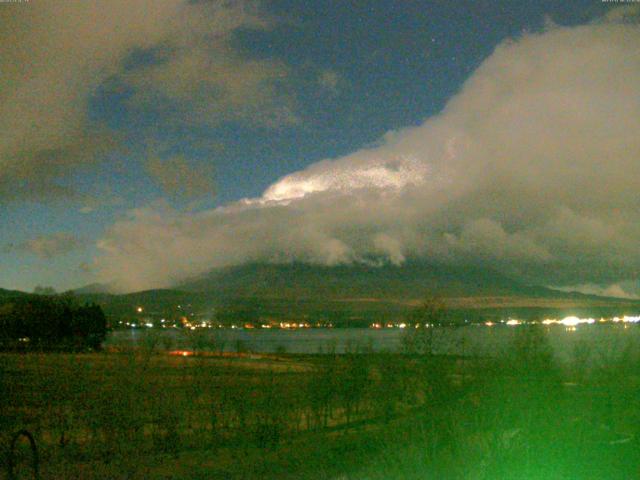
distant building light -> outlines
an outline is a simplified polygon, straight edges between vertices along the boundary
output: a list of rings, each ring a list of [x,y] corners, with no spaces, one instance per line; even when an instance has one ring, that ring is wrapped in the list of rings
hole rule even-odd
[[[191,356],[195,353],[193,351],[185,350],[177,350],[169,352],[169,355],[178,356],[182,356],[184,357]]]
[[[574,316],[568,316],[561,320],[560,323],[565,326],[570,327],[574,327],[580,323],[581,323],[580,319],[578,317]]]

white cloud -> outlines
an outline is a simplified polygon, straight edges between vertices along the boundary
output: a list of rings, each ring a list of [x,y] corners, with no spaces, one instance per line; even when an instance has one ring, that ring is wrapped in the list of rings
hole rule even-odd
[[[605,296],[628,299],[639,299],[640,295],[634,292],[640,292],[640,291],[637,287],[628,283],[624,285],[617,283],[609,285],[600,285],[591,283],[585,284],[554,287],[562,291],[571,292],[576,292],[593,295]]]
[[[320,162],[303,171],[288,175],[267,189],[260,201],[284,201],[297,199],[316,192],[330,191],[337,192],[351,192],[358,189],[368,188],[389,189],[400,189],[404,187],[423,183],[428,172],[428,166],[423,162],[412,156],[398,155],[394,152],[381,148],[371,151],[362,151],[347,157],[337,160]]]
[[[147,160],[146,168],[149,174],[165,193],[174,198],[192,199],[201,197],[206,195],[213,196],[215,191],[213,180],[214,175],[213,170],[210,166],[194,165],[190,165],[186,158],[180,154],[166,159],[161,159],[157,156],[153,156]]]
[[[225,118],[256,119],[262,124],[275,125],[295,121],[292,100],[275,94],[274,83],[287,74],[282,63],[241,58],[229,44],[229,34],[239,27],[266,28],[268,24],[248,2],[190,2],[186,0],[111,0],[107,2],[95,0],[70,0],[62,2],[44,1],[0,4],[0,165],[0,201],[44,200],[73,194],[73,186],[66,186],[59,180],[75,170],[97,162],[120,145],[117,136],[89,117],[89,99],[106,80],[117,78],[137,90],[138,108],[147,108],[142,99],[151,96],[155,106],[162,100],[178,102],[180,107],[168,121],[200,123],[215,123]],[[166,52],[166,60],[134,69],[124,67],[132,53],[151,50]]]
[[[318,77],[318,84],[323,88],[335,95],[338,94],[340,85],[343,81],[340,75],[336,71],[329,69],[321,71]]]
[[[162,25],[174,15],[181,2],[177,0],[131,2],[116,0],[107,5],[96,1],[41,2],[0,5],[0,96],[0,178],[0,195],[7,199],[36,198],[68,193],[57,188],[54,180],[69,169],[92,162],[111,146],[107,134],[91,124],[87,117],[88,96],[103,80],[117,71],[121,60],[133,47],[148,47],[162,37]]]
[[[37,256],[43,259],[49,259],[59,255],[65,254],[83,245],[83,242],[73,235],[66,232],[54,232],[56,233],[38,236],[27,240],[18,245],[10,246],[9,251],[17,251],[26,252]]]
[[[640,268],[640,196],[636,195],[640,179],[640,96],[636,93],[640,80],[640,30],[636,24],[602,23],[570,28],[556,28],[499,45],[440,113],[417,127],[387,134],[377,146],[339,159],[323,161],[285,177],[268,188],[260,199],[248,199],[208,212],[179,212],[156,206],[134,211],[113,226],[100,244],[103,254],[96,262],[103,279],[117,279],[125,289],[164,286],[212,268],[254,260],[287,261],[292,259],[329,264],[386,259],[394,263],[421,257],[436,261],[484,264],[546,284],[613,283],[634,276]]]
[[[626,5],[621,5],[614,8],[608,11],[603,20],[606,22],[632,22],[637,21],[640,16],[640,6],[636,3],[630,3]]]

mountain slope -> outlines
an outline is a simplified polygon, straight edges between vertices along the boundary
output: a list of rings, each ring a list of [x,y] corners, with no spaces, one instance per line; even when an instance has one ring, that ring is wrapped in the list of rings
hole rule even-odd
[[[9,290],[0,288],[0,300],[10,299],[16,297],[28,295],[27,293],[21,291],[13,290]]]
[[[217,270],[169,289],[148,290],[119,295],[104,293],[103,287],[94,285],[74,291],[81,302],[94,302],[102,306],[111,319],[134,319],[148,316],[174,318],[193,315],[216,316],[219,320],[233,323],[239,320],[274,319],[301,319],[347,325],[366,325],[374,321],[388,321],[404,317],[411,308],[427,297],[434,295],[442,297],[456,317],[461,319],[540,318],[568,315],[608,316],[628,313],[638,314],[640,302],[560,291],[538,286],[529,286],[486,268],[449,266],[412,262],[401,266],[385,265],[379,267],[361,264],[328,267],[298,263],[284,264],[257,263]],[[0,290],[0,300],[25,293]]]
[[[270,297],[308,299],[342,299],[365,298],[396,299],[417,299],[434,294],[444,297],[501,296],[565,297],[571,295],[542,287],[531,287],[505,277],[492,270],[472,267],[456,267],[418,263],[399,265],[372,266],[361,264],[328,267],[297,263],[285,264],[252,264],[216,270],[200,278],[189,281],[177,286],[180,290],[196,292],[210,292],[222,297]]]
[[[360,264],[329,267],[296,263],[288,264],[251,264],[212,271],[208,274],[176,286],[179,290],[200,294],[219,309],[229,311],[236,315],[244,311],[247,318],[258,317],[289,318],[302,315],[308,318],[330,319],[341,324],[369,323],[375,319],[386,321],[403,317],[412,308],[431,295],[442,297],[455,317],[479,320],[483,318],[499,319],[513,316],[517,318],[532,318],[559,317],[574,314],[593,316],[608,316],[636,312],[640,306],[640,302],[560,291],[538,286],[529,286],[486,268],[449,266],[414,262],[400,266],[386,265],[378,267]]]

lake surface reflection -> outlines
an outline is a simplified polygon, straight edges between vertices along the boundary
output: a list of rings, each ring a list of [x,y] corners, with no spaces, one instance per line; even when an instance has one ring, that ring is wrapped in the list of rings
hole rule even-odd
[[[108,336],[105,346],[119,348],[152,346],[160,350],[172,350],[176,349],[227,352],[244,351],[260,353],[339,353],[368,350],[380,352],[396,352],[402,350],[402,339],[408,330],[398,329],[378,329],[349,328],[315,329],[310,328],[293,330],[273,329],[205,329],[194,332],[175,329],[135,329],[114,331]],[[629,349],[640,347],[640,325],[596,324],[568,328],[558,325],[540,327],[546,332],[551,347],[559,360],[571,360],[576,349],[588,350],[591,358],[598,360],[617,357]],[[493,326],[472,325],[461,327],[439,327],[434,330],[433,351],[437,354],[448,354],[494,356],[506,352],[520,329],[528,327],[499,325]]]

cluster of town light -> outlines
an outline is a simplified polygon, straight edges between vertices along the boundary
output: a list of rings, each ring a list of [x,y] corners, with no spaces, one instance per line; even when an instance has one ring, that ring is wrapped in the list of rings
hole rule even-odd
[[[621,323],[625,324],[634,323],[640,323],[640,316],[630,316],[626,315],[621,317],[615,316],[611,318],[601,318],[597,320],[593,318],[580,318],[576,316],[568,316],[561,319],[554,319],[548,318],[541,321],[529,321],[510,318],[497,322],[489,321],[483,322],[485,326],[491,327],[498,324],[513,326],[524,324],[560,325],[574,330],[579,325],[584,324],[607,323]],[[307,322],[275,322],[254,324],[250,323],[226,325],[219,324],[215,325],[209,321],[193,322],[183,316],[180,323],[186,328],[193,330],[200,328],[216,328],[249,329],[257,328],[268,329],[274,328],[285,329],[297,329],[317,327],[332,328],[332,323],[311,325]],[[391,322],[375,322],[370,324],[369,328],[376,329],[395,328],[404,329],[408,327],[421,328],[427,328],[435,326],[428,323],[423,325],[418,323],[414,324]],[[142,327],[151,328],[155,326],[153,322],[126,322],[120,321],[119,323],[133,328]],[[177,327],[176,323],[171,325],[163,318],[158,326],[164,329],[168,326]],[[143,306],[137,306],[135,312],[140,313],[144,312]]]
[[[580,318],[576,316],[568,316],[561,319],[545,319],[541,321],[532,321],[516,319],[511,318],[494,322],[489,320],[482,324],[489,327],[499,325],[516,326],[526,324],[560,325],[571,328],[583,324],[608,323],[621,323],[625,324],[634,323],[640,323],[640,316],[629,316],[606,318],[601,318],[597,320],[593,318]],[[427,328],[435,326],[431,324],[423,324],[389,323],[384,323],[376,322],[369,325],[370,329],[398,328],[403,329],[412,326],[416,328],[427,327]]]
[[[427,323],[423,324],[418,323],[412,324],[408,324],[403,322],[399,323],[390,323],[392,322],[382,323],[377,322],[369,325],[369,328],[376,329],[381,329],[388,328],[386,329],[395,328],[403,329],[411,327],[416,328],[429,328],[435,325]]]
[[[636,323],[640,322],[640,316],[625,316],[621,317],[601,318],[597,320],[593,318],[580,318],[576,316],[568,316],[561,319],[545,319],[540,322],[532,321],[531,323],[516,319],[510,319],[503,323],[510,326],[516,326],[525,323],[533,324],[540,323],[544,325],[552,325],[556,324],[565,326],[566,327],[575,327],[581,324],[609,323]],[[493,326],[494,322],[485,322],[485,326]]]
[[[246,329],[253,329],[257,328],[268,329],[295,329],[322,328],[333,328],[333,323],[319,322],[314,324],[304,321],[295,322],[293,321],[285,321],[277,322],[272,320],[267,323],[263,323],[259,322],[255,323],[249,322],[238,324],[222,325],[224,324],[214,323],[209,320],[199,321],[189,317],[195,317],[195,313],[189,313],[174,321],[169,321],[163,318],[158,322],[154,323],[148,318],[143,320],[140,316],[138,321],[127,321],[121,320],[117,323],[121,325],[133,328],[140,328],[144,327],[151,328],[155,327],[166,328],[185,328],[191,330],[217,328]],[[142,314],[144,311],[144,307],[138,305],[135,309],[136,314]],[[182,310],[182,305],[177,305],[178,309]]]

